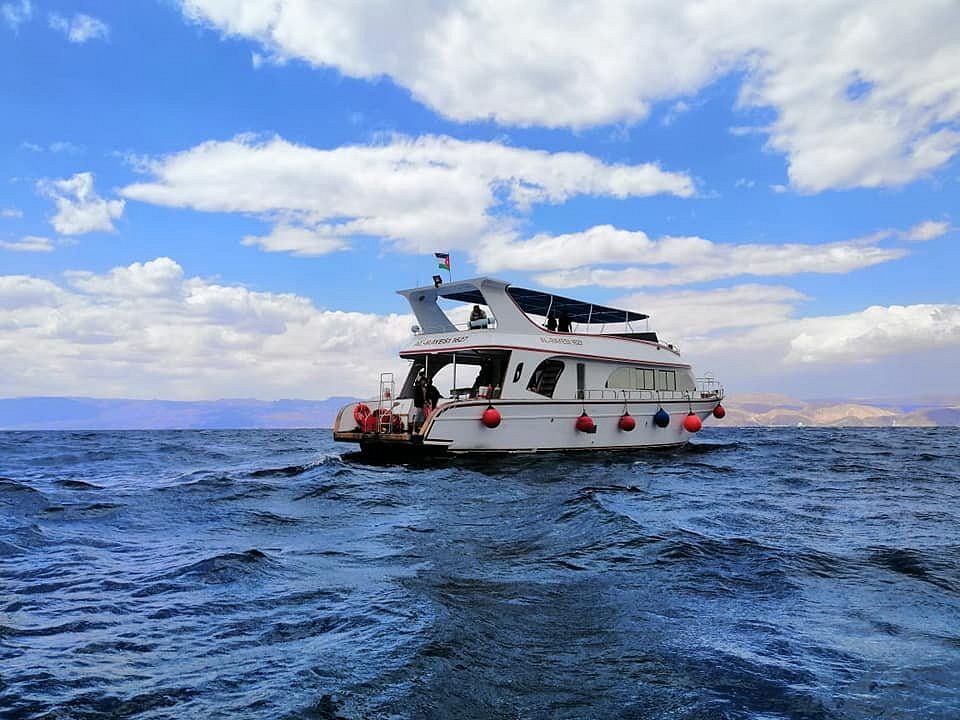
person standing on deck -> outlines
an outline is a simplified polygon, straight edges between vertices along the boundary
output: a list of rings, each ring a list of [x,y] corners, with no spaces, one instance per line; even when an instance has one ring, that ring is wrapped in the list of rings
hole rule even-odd
[[[426,391],[427,381],[423,370],[421,369],[418,374],[413,386],[413,403],[415,411],[414,420],[411,427],[412,433],[418,433],[425,420],[424,408],[426,397]]]
[[[430,416],[437,407],[441,396],[439,391],[431,380],[427,385],[425,393],[425,398],[424,415],[425,419],[430,417]]]

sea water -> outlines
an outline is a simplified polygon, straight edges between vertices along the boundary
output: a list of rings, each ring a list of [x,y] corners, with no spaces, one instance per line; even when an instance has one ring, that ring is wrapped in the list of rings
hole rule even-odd
[[[734,429],[709,426],[684,450],[611,454],[511,456],[437,462],[426,466],[370,466],[358,462],[325,431],[11,432],[0,434],[0,718],[742,718],[959,718],[960,694],[960,429]]]

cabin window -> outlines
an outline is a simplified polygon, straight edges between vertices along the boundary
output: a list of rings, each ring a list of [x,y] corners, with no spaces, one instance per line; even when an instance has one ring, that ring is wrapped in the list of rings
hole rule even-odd
[[[577,397],[582,399],[584,397],[585,385],[585,363],[577,363]]]
[[[649,368],[621,367],[613,371],[606,382],[606,387],[616,389],[639,390],[654,390],[654,370]]]
[[[562,360],[551,360],[542,361],[534,371],[527,387],[528,390],[548,397],[552,397],[558,380],[565,366]]]
[[[673,370],[658,370],[657,389],[660,390],[671,391],[676,390],[676,372]]]
[[[521,362],[517,366],[513,378],[514,383],[518,382],[522,374],[523,367],[525,363]]]

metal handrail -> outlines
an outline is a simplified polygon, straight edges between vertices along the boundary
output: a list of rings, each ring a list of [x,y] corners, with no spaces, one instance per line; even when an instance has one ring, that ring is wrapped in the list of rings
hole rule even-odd
[[[631,389],[592,388],[577,391],[575,397],[582,400],[598,400],[621,399],[628,401],[677,401],[697,399],[715,394],[722,397],[723,391],[722,386],[715,382],[711,391],[698,386],[692,390],[665,390]]]

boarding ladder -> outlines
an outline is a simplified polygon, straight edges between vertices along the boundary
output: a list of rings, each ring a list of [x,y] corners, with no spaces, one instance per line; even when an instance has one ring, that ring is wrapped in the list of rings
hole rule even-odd
[[[393,432],[393,418],[394,416],[392,411],[396,397],[394,374],[391,372],[385,372],[380,374],[378,401],[378,410],[377,415],[378,419],[377,428],[377,433],[388,433]]]

